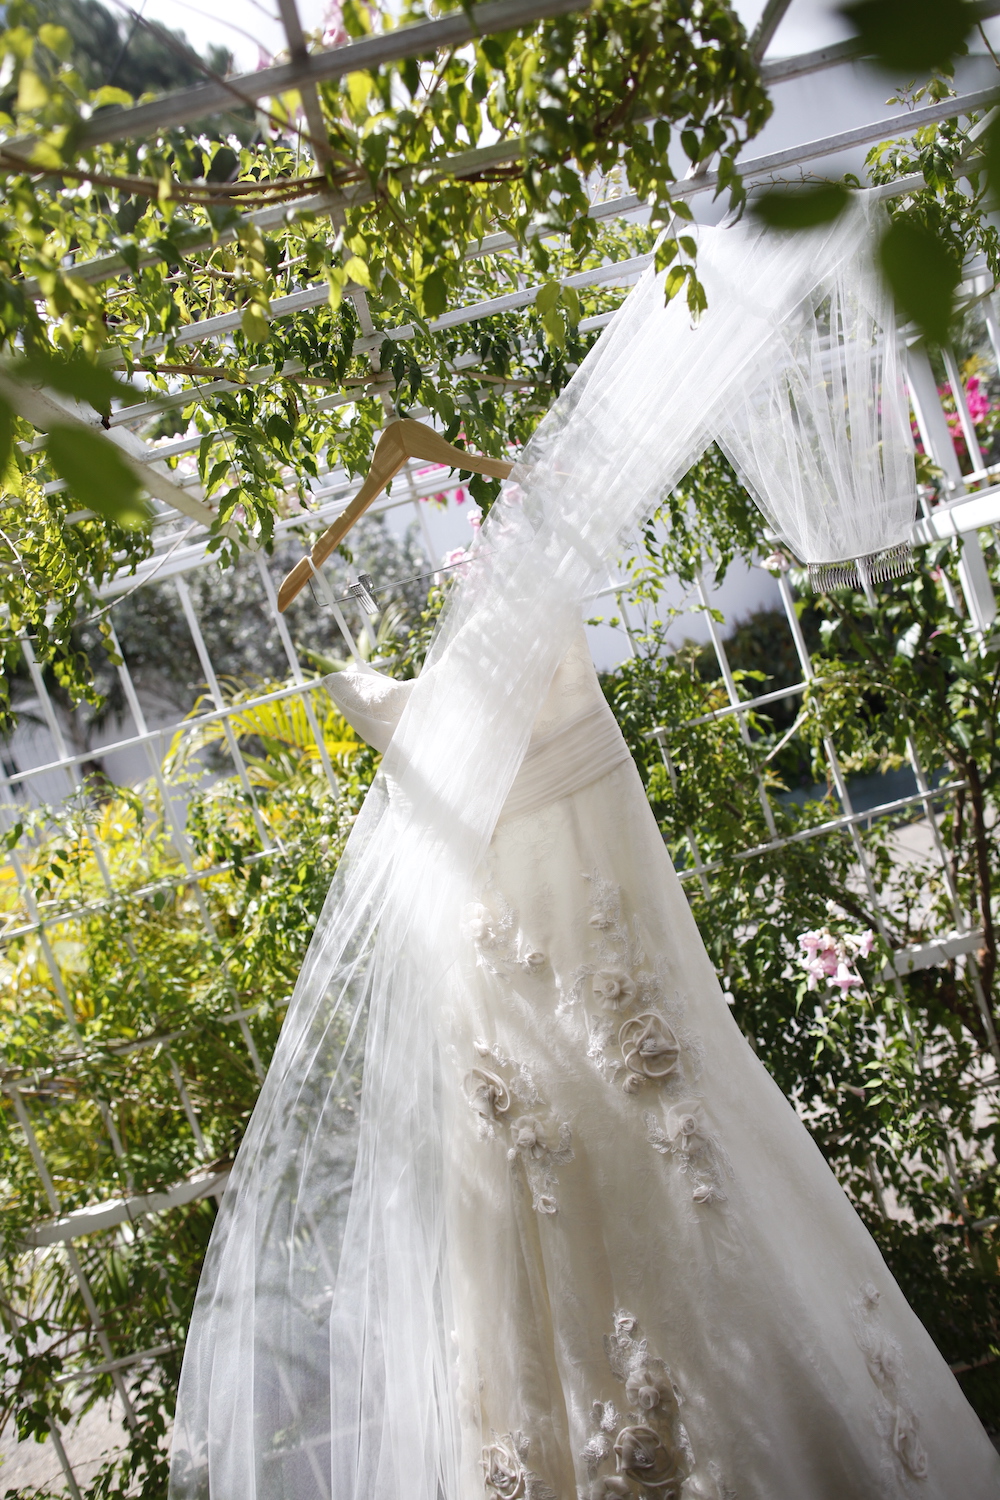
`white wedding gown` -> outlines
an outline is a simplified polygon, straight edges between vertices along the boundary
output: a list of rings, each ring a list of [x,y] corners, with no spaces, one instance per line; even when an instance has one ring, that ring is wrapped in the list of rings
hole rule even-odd
[[[814,1143],[734,1022],[615,721],[604,701],[581,633],[554,679],[463,918],[464,964],[445,978],[438,1018],[444,1139],[444,1219],[452,1294],[452,1344],[461,1438],[461,1492],[441,1500],[682,1500],[873,1500],[877,1497],[977,1500],[1000,1496],[1000,1458]],[[412,685],[353,671],[331,679],[331,691],[358,730],[384,750]]]
[[[761,485],[799,488],[829,534],[808,562],[879,553],[909,532],[914,489],[907,423],[884,422],[896,336],[891,304],[872,262],[877,206],[862,194],[849,214],[806,233],[771,235],[749,218],[725,230],[698,230],[698,265],[709,307],[696,323],[650,267],[538,427],[482,526],[467,574],[453,584],[420,678],[405,685],[364,671],[333,674],[330,690],[359,731],[386,754],[355,824],[318,922],[213,1231],[187,1340],[173,1438],[170,1500],[1000,1500],[1000,1459],[816,1147],[734,1023],[582,640],[578,620],[631,535],[716,435],[767,434],[793,398],[797,423]],[[866,315],[866,338],[830,333],[832,305]],[[851,351],[850,400],[827,372]],[[764,436],[750,458],[775,455]]]

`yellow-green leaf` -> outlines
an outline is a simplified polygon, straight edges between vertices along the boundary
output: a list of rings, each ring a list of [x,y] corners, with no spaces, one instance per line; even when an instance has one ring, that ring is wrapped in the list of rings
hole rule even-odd
[[[347,88],[350,101],[353,107],[357,110],[363,109],[371,91],[372,81],[369,75],[363,72],[353,72],[347,76]]]
[[[114,104],[119,104],[125,106],[131,105],[133,101],[132,96],[126,91],[111,85],[103,85],[92,97],[91,103],[94,108],[102,107]]]
[[[71,55],[73,45],[71,36],[65,27],[46,23],[40,26],[38,33],[38,38],[40,42],[58,57],[60,61],[68,61]]]
[[[24,68],[20,76],[16,109],[20,112],[28,112],[40,109],[47,103],[49,96],[48,90],[40,77],[33,69]]]
[[[0,397],[0,481],[5,475],[13,449],[14,425],[14,413],[8,402]]]
[[[129,531],[147,527],[153,516],[148,504],[141,499],[139,481],[118,448],[102,434],[81,427],[56,425],[50,429],[47,440],[47,455],[54,469],[65,481],[72,496],[81,504]]]
[[[350,280],[368,290],[372,290],[372,282],[368,266],[360,257],[353,255],[348,258],[344,266],[345,273]]]
[[[327,274],[329,286],[329,303],[333,311],[337,311],[342,303],[346,278],[342,267],[329,267]]]
[[[270,335],[270,326],[266,318],[257,304],[251,304],[243,310],[241,317],[241,324],[243,333],[250,342],[260,343],[268,341]]]
[[[541,286],[536,294],[535,305],[541,315],[548,313],[559,302],[560,290],[558,282],[554,280],[550,280]]]
[[[31,164],[48,170],[57,170],[64,165],[62,154],[51,142],[43,140],[35,143],[31,151],[30,158]]]
[[[421,288],[424,314],[431,318],[441,315],[447,308],[447,284],[443,273],[439,271],[431,271],[423,282]]]

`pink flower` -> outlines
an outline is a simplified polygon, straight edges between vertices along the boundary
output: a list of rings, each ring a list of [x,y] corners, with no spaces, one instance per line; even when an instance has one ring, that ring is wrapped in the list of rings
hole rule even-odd
[[[994,408],[978,376],[971,375],[965,384],[965,398],[968,411],[974,427],[981,429],[993,412]],[[946,383],[937,389],[945,409],[946,420],[957,452],[962,455],[968,451],[951,385]]]
[[[840,962],[837,967],[835,976],[830,979],[831,986],[839,989],[845,996],[851,988],[861,985],[862,981],[858,976],[852,973],[846,963]]]
[[[349,36],[344,24],[341,0],[329,0],[322,24],[322,35],[321,39],[323,48],[333,48],[341,46],[348,42]]]
[[[831,989],[839,989],[844,994],[863,983],[852,967],[850,956],[853,952],[866,958],[871,952],[874,942],[874,933],[870,928],[861,934],[847,934],[837,937],[827,929],[818,932],[812,931],[799,935],[798,942],[803,951],[801,965],[807,976],[807,989],[813,992],[823,980]]]
[[[442,560],[442,568],[449,570],[439,572],[434,575],[434,583],[439,586],[449,577],[453,575],[464,577],[468,570],[468,565],[472,559],[472,553],[467,549],[459,547],[451,550],[445,554]]]
[[[980,381],[978,377],[974,376],[969,379],[966,388],[966,400],[970,415],[974,423],[978,424],[988,415],[991,409],[990,401],[982,390]]]

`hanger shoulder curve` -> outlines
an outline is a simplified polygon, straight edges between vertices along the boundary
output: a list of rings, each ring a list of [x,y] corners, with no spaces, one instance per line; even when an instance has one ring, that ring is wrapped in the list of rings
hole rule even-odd
[[[299,561],[282,582],[278,592],[278,609],[283,613],[306,585],[311,576],[340,543],[354,525],[410,458],[417,458],[502,479],[508,477],[513,466],[509,461],[490,458],[455,447],[429,426],[412,419],[398,419],[387,426],[375,447],[369,472],[357,494],[343,513],[317,540],[310,553]]]

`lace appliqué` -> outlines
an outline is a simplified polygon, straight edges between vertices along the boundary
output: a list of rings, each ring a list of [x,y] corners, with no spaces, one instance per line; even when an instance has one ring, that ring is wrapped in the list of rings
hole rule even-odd
[[[484,1065],[469,1069],[463,1081],[463,1088],[470,1106],[477,1115],[480,1139],[495,1139],[502,1134],[508,1142],[507,1157],[513,1169],[520,1166],[531,1193],[532,1205],[536,1212],[549,1215],[558,1212],[556,1193],[558,1181],[554,1168],[574,1160],[571,1126],[566,1122],[555,1124],[542,1103],[528,1068],[505,1056],[500,1047],[478,1040],[474,1045]]]
[[[692,1199],[697,1204],[705,1206],[726,1201],[723,1180],[732,1176],[732,1166],[717,1137],[708,1131],[700,1104],[693,1101],[678,1102],[667,1110],[664,1125],[651,1110],[644,1115],[648,1143],[661,1154],[673,1157],[682,1173],[692,1181]]]
[[[522,1432],[514,1432],[498,1437],[494,1434],[494,1441],[483,1448],[480,1462],[483,1470],[486,1493],[490,1500],[531,1500],[557,1500],[557,1496],[541,1478],[527,1467],[530,1448],[529,1441]]]
[[[622,1386],[629,1409],[622,1415],[614,1402],[595,1401],[592,1410],[594,1432],[582,1453],[590,1480],[580,1500],[681,1500],[697,1496],[709,1500],[735,1500],[709,1468],[704,1476],[694,1476],[694,1454],[680,1418],[680,1396],[665,1363],[650,1352],[646,1338],[637,1338],[637,1320],[623,1309],[614,1315],[614,1331],[604,1342],[612,1374]]]
[[[577,968],[559,1010],[581,1003],[585,1007],[589,1036],[588,1055],[608,1081],[617,1083],[629,1094],[645,1088],[679,1084],[683,1080],[685,1056],[695,1062],[694,1040],[681,1029],[683,1010],[679,997],[668,1002],[664,975],[645,968],[645,953],[637,930],[628,926],[622,916],[620,890],[596,872],[584,877],[592,887],[588,923],[594,934],[596,959]]]
[[[515,912],[499,893],[494,892],[491,897],[494,909],[480,902],[470,903],[463,912],[463,931],[474,945],[478,965],[497,977],[510,978],[515,971],[534,975],[546,967],[546,955],[531,944],[519,929]]]
[[[860,1288],[860,1297],[853,1306],[852,1323],[854,1333],[880,1398],[876,1410],[877,1421],[899,1464],[915,1479],[924,1480],[928,1473],[928,1458],[919,1436],[919,1423],[905,1392],[902,1352],[897,1341],[881,1325],[877,1310],[881,1294],[870,1281]]]

